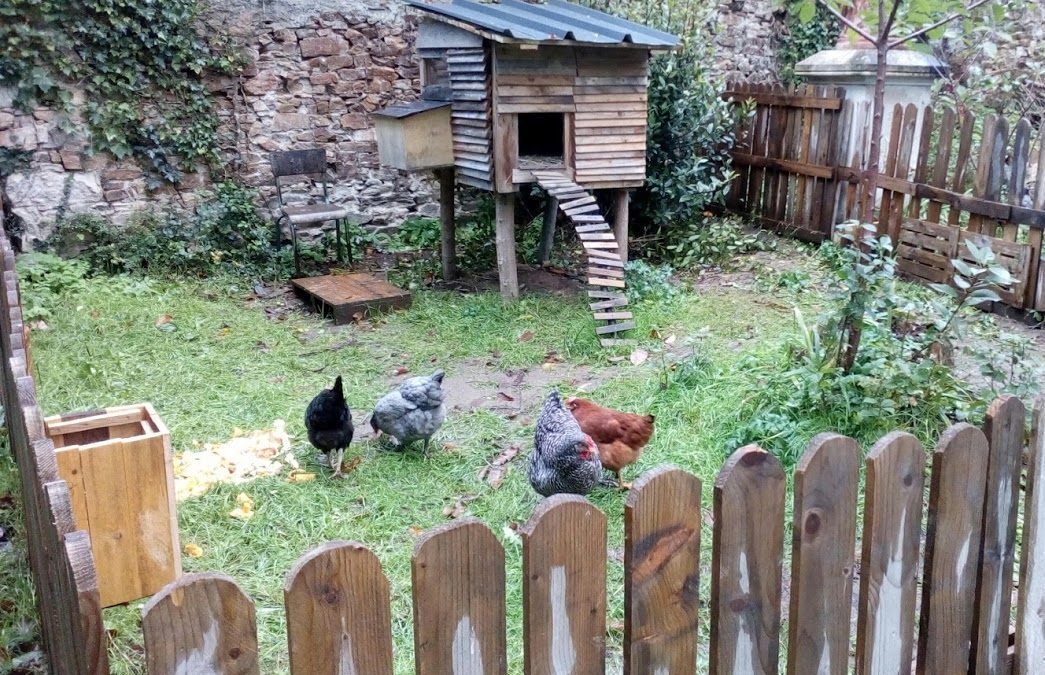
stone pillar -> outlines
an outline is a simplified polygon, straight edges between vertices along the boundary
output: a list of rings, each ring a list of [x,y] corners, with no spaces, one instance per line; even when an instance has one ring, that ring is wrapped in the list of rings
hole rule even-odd
[[[849,130],[849,151],[843,161],[850,162],[858,148],[862,159],[866,156],[871,125],[871,108],[873,104],[877,53],[863,40],[851,47],[841,46],[819,52],[795,65],[795,73],[803,77],[808,84],[845,88],[845,100],[855,102],[854,120]],[[945,72],[946,66],[933,56],[905,49],[891,49],[888,55],[880,166],[884,167],[895,104],[913,103],[921,109],[931,102],[931,88],[934,80]],[[919,138],[920,128],[916,128],[914,138]],[[860,115],[866,107],[866,117]]]

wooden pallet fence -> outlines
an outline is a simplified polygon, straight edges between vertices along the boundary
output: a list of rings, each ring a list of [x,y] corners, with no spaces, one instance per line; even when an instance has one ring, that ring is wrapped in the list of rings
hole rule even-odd
[[[1004,119],[991,114],[978,121],[969,113],[957,114],[952,108],[896,104],[893,110],[891,128],[883,131],[884,158],[879,169],[876,201],[878,230],[897,242],[901,270],[915,280],[938,282],[948,264],[935,256],[948,255],[932,243],[920,244],[921,234],[944,242],[966,238],[990,242],[1001,263],[1013,272],[1017,283],[1001,292],[1003,304],[1022,309],[1045,310],[1045,267],[1040,264],[1045,223],[1045,135],[1024,118],[1012,126]],[[764,225],[797,238],[818,241],[832,236],[835,223],[860,217],[863,196],[860,184],[866,167],[866,133],[853,135],[850,129],[870,127],[869,107],[845,100],[844,91],[814,87],[787,88],[758,85],[731,85],[725,95],[735,101],[753,100],[756,106],[754,117],[741,123],[733,158],[737,175],[725,201],[728,209],[749,215]],[[958,245],[956,255],[964,255],[965,245]],[[924,224],[911,232],[910,222]]]

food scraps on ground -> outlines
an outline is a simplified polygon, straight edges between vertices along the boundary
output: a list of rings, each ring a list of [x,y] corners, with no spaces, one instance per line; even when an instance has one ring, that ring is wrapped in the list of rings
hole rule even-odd
[[[204,494],[214,485],[220,483],[238,484],[262,477],[277,475],[283,472],[285,468],[299,469],[299,464],[290,449],[291,443],[283,420],[275,420],[270,429],[245,432],[237,428],[233,430],[233,437],[227,441],[215,444],[207,443],[199,450],[193,450],[177,453],[173,459],[176,498],[179,502]]]

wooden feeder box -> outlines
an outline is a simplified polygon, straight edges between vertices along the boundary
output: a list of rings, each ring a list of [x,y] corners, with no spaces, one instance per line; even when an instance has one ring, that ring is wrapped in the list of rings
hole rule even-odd
[[[451,112],[449,102],[437,101],[419,101],[412,103],[392,106],[376,112],[374,118],[380,161],[384,165],[403,170],[416,170],[431,169],[453,165],[454,161],[450,120]]]
[[[177,524],[170,438],[168,430],[151,405],[146,403],[44,419],[46,431],[54,443],[60,477],[69,484],[76,527],[89,532],[103,608],[121,604],[153,594],[181,575],[180,547]]]

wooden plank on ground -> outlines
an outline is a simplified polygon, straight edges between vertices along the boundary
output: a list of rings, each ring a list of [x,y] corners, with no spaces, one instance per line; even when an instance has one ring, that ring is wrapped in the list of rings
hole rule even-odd
[[[346,673],[372,673],[376,675],[391,675],[393,671],[392,642],[389,585],[376,555],[356,542],[333,541],[322,544],[301,557],[287,574],[284,587],[290,666],[293,675],[342,675]]]
[[[503,547],[486,526],[474,519],[466,518],[425,532],[415,546],[412,561],[414,616],[415,665],[417,675],[444,675],[458,672],[473,675],[503,675],[507,672],[505,598],[505,568]]]
[[[523,605],[524,671],[531,675],[557,675],[561,673],[605,673],[606,599],[606,516],[581,496],[560,494],[542,500],[520,532],[523,543]]]
[[[910,434],[895,431],[881,439],[870,451],[865,462],[866,470],[865,500],[860,577],[860,599],[857,632],[856,671],[860,675],[909,672],[912,664],[914,639],[914,617],[922,509],[924,452],[918,440]]]
[[[614,320],[624,320],[633,318],[632,312],[628,312],[597,312],[592,315],[595,320],[609,321]]]
[[[144,637],[146,670],[151,675],[173,675],[181,673],[220,673],[228,675],[255,675],[260,673],[254,604],[231,578],[217,574],[187,574],[164,588],[160,593],[152,597],[142,610],[142,629]]]
[[[675,467],[661,467],[643,474],[634,484],[624,506],[625,536],[625,600],[624,672],[632,674],[666,672],[675,675],[696,675],[697,630],[700,609],[699,590],[701,525],[701,481],[695,476]]]
[[[710,673],[775,674],[778,670],[782,558],[783,552],[785,476],[778,460],[757,446],[749,445],[734,452],[719,473],[714,486],[714,520],[712,554]]]
[[[331,308],[335,324],[351,323],[355,314],[409,307],[411,302],[411,293],[392,285],[372,274],[365,273],[331,275],[294,279],[291,282],[294,287],[311,299],[318,306]]]
[[[1024,513],[1024,525],[1020,565],[1017,611],[1014,672],[1020,675],[1030,675],[1045,672],[1045,622],[1042,615],[1045,610],[1045,534],[1042,530],[1045,525],[1045,431],[1045,398],[1038,398],[1033,408],[1033,428],[1027,466],[1027,483]]]
[[[857,494],[859,484],[860,450],[855,440],[841,435],[824,433],[814,438],[802,457],[795,472],[793,521],[792,574],[789,625],[788,674],[812,673],[845,675],[848,671],[850,619],[853,574],[856,562],[855,542]]]
[[[976,672],[1007,674],[1005,655],[1008,648],[1012,579],[1015,551],[1016,520],[1024,431],[1024,405],[1017,397],[1001,396],[989,406],[984,430],[989,442],[990,452],[986,483],[986,498],[984,511],[977,591],[977,605],[971,660]]]
[[[968,667],[976,599],[977,549],[980,539],[988,453],[987,440],[982,431],[968,424],[956,424],[943,433],[933,455],[921,604],[917,671],[920,675],[965,672]]]

